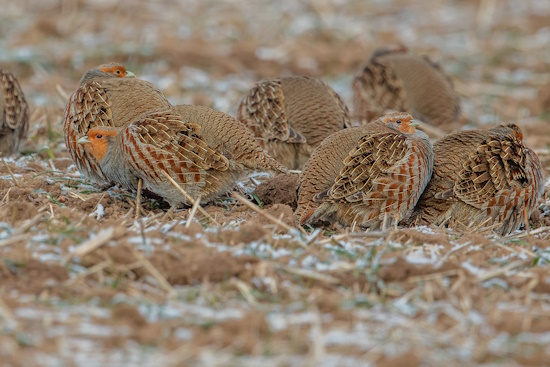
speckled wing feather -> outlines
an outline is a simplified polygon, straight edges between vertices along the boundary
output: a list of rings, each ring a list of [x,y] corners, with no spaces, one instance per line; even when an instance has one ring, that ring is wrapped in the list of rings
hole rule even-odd
[[[5,115],[4,121],[7,126],[12,129],[17,129],[23,124],[27,123],[24,118],[26,113],[28,113],[28,106],[24,95],[17,80],[11,73],[1,70],[0,69],[1,82]]]
[[[408,189],[407,185],[393,184],[391,175],[395,174],[400,175],[401,166],[408,163],[407,155],[409,148],[406,137],[400,134],[384,133],[382,134],[369,134],[361,138],[357,146],[352,150],[344,161],[344,166],[332,187],[326,192],[318,194],[314,199],[322,201],[326,200],[333,201],[344,200],[348,202],[359,202],[397,197],[397,193]],[[407,184],[404,180],[400,183]]]
[[[239,120],[243,121],[247,127],[251,129],[256,137],[266,140],[278,140],[290,143],[306,143],[306,138],[291,127],[288,123],[284,102],[284,95],[280,80],[274,79],[259,82],[249,93],[243,100],[239,108]]]
[[[211,148],[199,134],[200,126],[195,124],[185,122],[179,114],[171,111],[156,111],[143,116],[133,123],[126,129],[122,138],[122,148],[125,158],[133,169],[147,175],[152,182],[159,182],[165,179],[161,172],[163,170],[170,174],[173,178],[182,183],[204,183],[206,171],[211,169],[223,171],[227,170],[229,166],[228,160],[219,152]]]
[[[28,104],[21,88],[16,78],[9,72],[0,69],[0,136],[3,136],[0,151],[7,155],[12,153],[18,151],[21,145],[25,140],[28,133],[30,113]],[[5,129],[9,132],[4,133]]]
[[[501,233],[507,233],[520,226],[523,222],[523,214],[521,208],[525,208],[529,213],[535,208],[537,200],[541,196],[543,189],[543,176],[540,162],[534,152],[524,146],[523,142],[511,135],[499,138],[490,138],[483,142],[464,164],[453,189],[455,196],[460,200],[481,210],[484,216],[491,219],[495,223],[502,223]]]
[[[69,101],[65,113],[64,129],[65,133],[65,142],[74,161],[80,171],[97,179],[106,180],[97,161],[87,153],[82,145],[77,143],[78,139],[86,135],[90,128],[102,126],[113,127],[115,126],[112,118],[111,103],[105,89],[97,82],[91,82],[81,86],[74,92]]]
[[[384,114],[387,110],[402,111],[408,111],[409,107],[407,103],[407,93],[402,82],[395,73],[389,60],[378,59],[381,55],[374,54],[370,61],[356,77],[353,84],[354,96],[354,105],[355,113],[360,117],[366,119],[366,122],[371,121]]]
[[[520,141],[510,137],[506,139],[488,139],[482,143],[463,165],[463,169],[459,172],[457,181],[454,186],[454,194],[461,200],[479,209],[498,192],[508,186],[512,186],[523,187],[528,181],[525,169],[525,152]]]

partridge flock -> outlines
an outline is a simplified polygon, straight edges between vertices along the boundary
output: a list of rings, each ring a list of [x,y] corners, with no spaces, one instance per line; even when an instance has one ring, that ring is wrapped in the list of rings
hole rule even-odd
[[[536,154],[524,144],[522,130],[514,123],[484,130],[460,131],[460,101],[450,79],[436,63],[409,53],[405,47],[376,49],[352,82],[355,122],[340,96],[323,81],[305,76],[284,77],[260,81],[244,96],[237,110],[237,118],[202,106],[172,105],[155,85],[137,78],[120,63],[104,64],[87,71],[67,103],[63,128],[66,145],[76,166],[83,175],[100,183],[115,184],[133,191],[143,189],[163,199],[173,207],[192,205],[197,200],[210,201],[231,190],[244,175],[255,170],[282,172],[301,169],[296,189],[298,206],[295,212],[297,224],[314,226],[327,224],[377,229],[389,226],[444,225],[456,228],[489,228],[504,236],[526,225],[544,190],[542,166]],[[18,82],[10,72],[0,70],[0,155],[12,155],[22,147],[28,133],[29,109]],[[433,144],[425,133],[417,129],[418,120],[450,133]]]

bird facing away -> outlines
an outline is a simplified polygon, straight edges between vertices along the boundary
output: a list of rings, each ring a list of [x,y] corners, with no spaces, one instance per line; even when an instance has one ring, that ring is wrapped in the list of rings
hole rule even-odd
[[[389,225],[396,224],[412,210],[432,175],[433,160],[432,145],[427,135],[415,128],[411,116],[406,113],[393,113],[364,126],[342,130],[328,137],[316,148],[304,169],[298,183],[298,206],[295,215],[299,224],[314,224],[318,221],[337,222],[345,226],[351,225],[355,222],[360,226],[375,229]]]
[[[120,128],[98,126],[89,130],[87,135],[78,140],[89,155],[99,162],[102,171],[109,180],[131,190],[137,190],[139,178],[143,180],[143,188],[163,198],[173,207],[189,204],[185,196],[164,176],[163,171],[167,172],[195,201],[199,196],[204,203],[233,188],[237,180],[250,170],[264,170],[283,171],[287,170],[274,159],[265,154],[252,135],[243,124],[226,114],[201,106],[176,106],[168,109],[152,111],[141,116],[126,127]]]
[[[71,96],[68,102],[65,113],[64,130],[65,143],[78,170],[87,177],[99,182],[107,181],[97,161],[88,155],[81,145],[77,143],[78,139],[86,135],[90,129],[97,127],[126,127],[136,118],[148,111],[163,108],[169,108],[170,104],[158,88],[146,81],[138,79],[121,64],[111,63],[99,66],[86,72],[81,79],[79,87]]]
[[[406,48],[401,47],[397,49],[377,49],[371,56],[369,61],[354,78],[353,84],[355,117],[363,123],[372,121],[390,111],[406,111],[414,117],[448,132],[455,130],[459,126],[460,110],[460,101],[451,80],[438,65],[426,57],[422,58],[410,54]]]
[[[0,69],[0,156],[6,156],[11,155],[20,150],[26,139],[28,134],[30,114],[28,104],[17,80],[13,74],[5,70]]]
[[[347,107],[337,93],[329,86],[320,80],[304,76],[294,76],[261,81],[256,84],[242,100],[238,110],[238,119],[251,129],[260,145],[272,156],[290,169],[301,169],[309,158],[313,150],[317,146],[329,135],[351,125],[349,112]]]
[[[470,226],[489,227],[494,226],[497,233],[505,235],[519,228],[525,223],[525,219],[534,209],[544,190],[542,166],[536,154],[523,143],[523,133],[516,124],[508,124],[485,130],[472,130],[453,133],[434,143],[434,153],[435,159],[433,176],[414,210],[403,224],[446,224],[455,228],[462,228]]]

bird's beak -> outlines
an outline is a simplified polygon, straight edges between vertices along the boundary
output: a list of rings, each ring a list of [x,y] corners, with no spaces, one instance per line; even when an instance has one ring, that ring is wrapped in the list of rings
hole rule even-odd
[[[411,122],[410,120],[409,126],[415,127],[416,128],[420,126],[420,123],[414,120],[412,120]]]
[[[134,73],[130,71],[126,71],[126,78],[134,78],[136,77]]]
[[[91,142],[89,141],[87,136],[84,136],[77,140],[77,143],[80,144],[85,145],[83,144],[88,144]]]

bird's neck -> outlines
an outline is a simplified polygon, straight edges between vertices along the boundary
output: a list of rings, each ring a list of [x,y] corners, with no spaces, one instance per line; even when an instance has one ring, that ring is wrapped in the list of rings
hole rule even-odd
[[[122,151],[120,141],[120,134],[113,137],[108,137],[112,140],[107,149],[107,151],[101,162],[102,169],[105,174],[109,177],[113,177],[116,173],[122,159]]]

